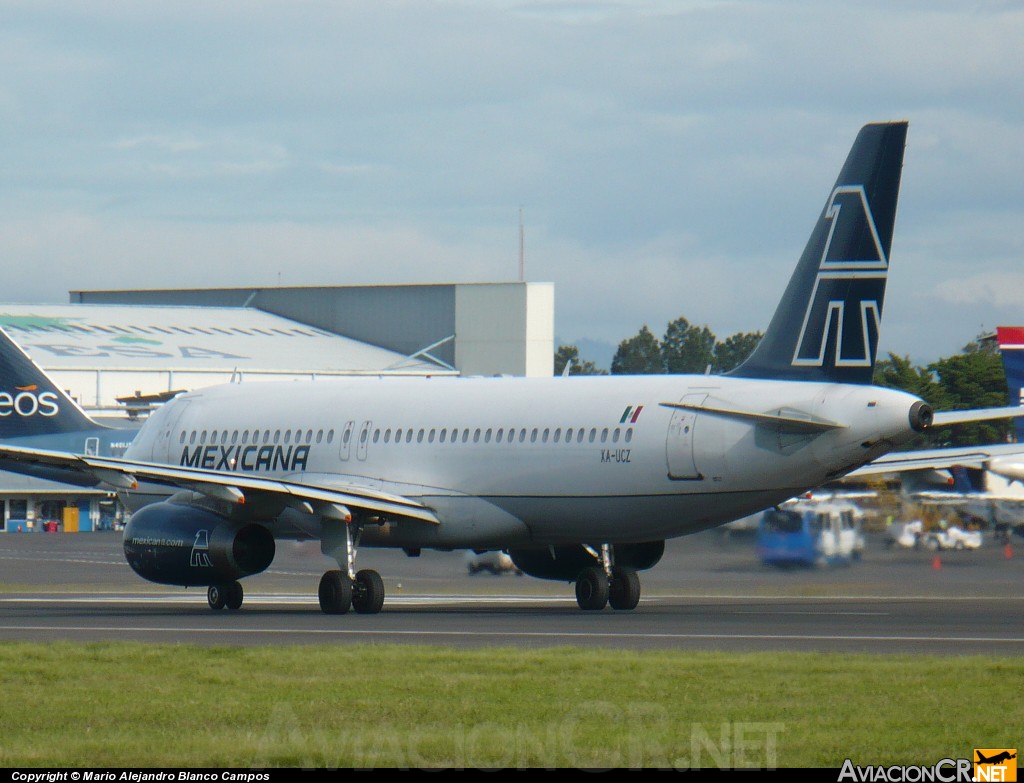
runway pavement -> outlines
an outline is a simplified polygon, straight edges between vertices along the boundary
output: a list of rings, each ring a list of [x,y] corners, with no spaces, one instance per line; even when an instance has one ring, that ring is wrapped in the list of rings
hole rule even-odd
[[[315,595],[320,573],[334,565],[312,543],[282,543],[270,570],[243,581],[247,598],[240,612],[209,611],[203,589],[167,588],[146,583],[133,574],[122,558],[119,533],[0,535],[0,640],[88,640],[109,639],[207,644],[420,643],[465,646],[596,646],[619,649],[751,650],[1019,655],[1024,653],[1024,541],[1017,552],[991,542],[976,552],[929,553],[886,548],[881,537],[871,538],[863,560],[848,566],[786,572],[759,564],[750,537],[723,538],[718,530],[669,542],[663,562],[643,574],[644,598],[633,612],[582,612],[576,607],[571,585],[514,576],[469,575],[461,553],[424,552],[420,558],[406,558],[402,552],[364,549],[359,554],[359,568],[376,568],[383,575],[388,595],[381,615],[325,616],[319,610]]]

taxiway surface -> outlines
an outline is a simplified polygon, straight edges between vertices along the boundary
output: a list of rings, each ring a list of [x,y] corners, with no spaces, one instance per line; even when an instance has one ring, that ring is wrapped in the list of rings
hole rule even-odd
[[[424,552],[418,559],[388,550],[361,550],[359,568],[376,568],[383,575],[388,595],[381,615],[323,616],[315,595],[320,574],[334,565],[313,543],[282,543],[271,569],[243,581],[247,596],[242,610],[214,612],[207,608],[205,590],[155,587],[133,574],[121,555],[120,533],[0,535],[0,640],[85,640],[111,639],[207,644],[420,643],[464,646],[597,646],[633,649],[687,649],[1021,655],[1024,651],[1024,544],[1018,553],[992,542],[975,552],[933,553],[886,548],[882,536],[871,538],[864,559],[846,567],[784,571],[759,564],[751,537],[724,538],[718,530],[669,542],[662,562],[642,575],[644,598],[633,612],[583,612],[576,607],[571,585],[514,576],[469,575],[461,553]]]

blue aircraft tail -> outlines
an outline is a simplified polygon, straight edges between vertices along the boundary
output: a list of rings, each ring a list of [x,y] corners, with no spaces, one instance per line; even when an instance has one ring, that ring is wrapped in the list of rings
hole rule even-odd
[[[102,425],[95,422],[64,392],[54,383],[10,337],[4,330],[0,328],[0,440],[4,441],[17,438],[104,429]]]
[[[1010,405],[1019,400],[1024,405],[1024,396],[1022,396],[1022,386],[1024,386],[1024,327],[997,327],[998,340],[1009,393]],[[1024,418],[1014,418],[1017,442],[1024,443]]]
[[[903,121],[865,125],[859,132],[774,315],[760,343],[747,360],[727,375],[748,378],[820,381],[867,384],[872,381],[908,124]]]

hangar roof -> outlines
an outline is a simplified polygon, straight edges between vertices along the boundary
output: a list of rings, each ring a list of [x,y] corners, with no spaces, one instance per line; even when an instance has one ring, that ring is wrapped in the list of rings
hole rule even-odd
[[[0,304],[0,324],[45,370],[109,370],[208,371],[324,374],[452,374],[452,369],[424,359],[410,357],[252,308],[66,304]]]

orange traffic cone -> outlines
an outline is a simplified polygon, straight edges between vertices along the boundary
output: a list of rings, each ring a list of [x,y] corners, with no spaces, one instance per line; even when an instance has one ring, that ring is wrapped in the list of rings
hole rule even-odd
[[[1011,544],[1007,543],[1004,549],[1004,557],[1007,559],[1011,559],[1013,556],[1013,550]]]
[[[937,554],[933,557],[932,564],[932,570],[941,570],[941,557]]]

